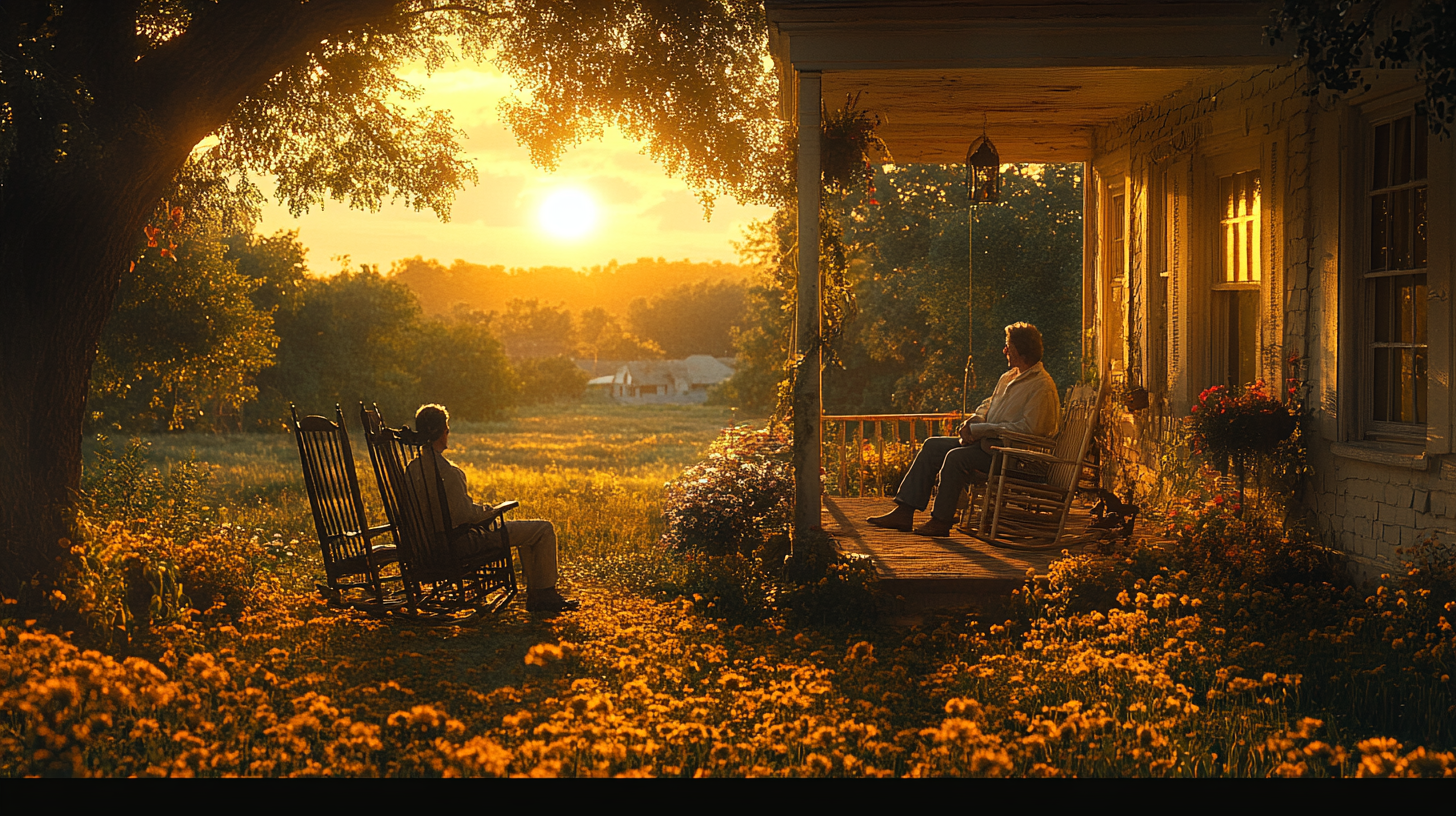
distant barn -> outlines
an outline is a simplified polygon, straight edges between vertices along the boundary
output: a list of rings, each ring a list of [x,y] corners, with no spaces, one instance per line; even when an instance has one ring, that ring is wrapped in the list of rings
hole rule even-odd
[[[622,404],[692,404],[706,402],[710,388],[730,378],[734,372],[734,358],[716,358],[706,355],[694,355],[682,360],[659,360],[616,362],[580,360],[576,364],[593,377],[588,384],[589,391],[604,394]]]

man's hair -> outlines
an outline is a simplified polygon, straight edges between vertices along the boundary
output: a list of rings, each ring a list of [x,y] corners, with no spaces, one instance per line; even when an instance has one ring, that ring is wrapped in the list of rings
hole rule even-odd
[[[437,404],[428,404],[420,406],[415,415],[416,430],[426,441],[431,443],[439,439],[445,432],[448,425],[449,415],[448,411],[444,406]]]
[[[1041,362],[1043,355],[1043,343],[1041,333],[1034,325],[1024,322],[1018,322],[1005,327],[1006,339],[1007,344],[1013,347],[1021,358],[1031,365]]]

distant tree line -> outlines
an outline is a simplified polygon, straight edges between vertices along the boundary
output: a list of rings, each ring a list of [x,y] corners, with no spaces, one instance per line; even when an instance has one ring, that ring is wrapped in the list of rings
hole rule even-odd
[[[583,269],[552,266],[521,268],[476,264],[457,259],[447,267],[437,260],[417,256],[392,263],[389,274],[407,284],[418,296],[426,314],[445,315],[462,303],[472,308],[489,311],[512,299],[534,300],[556,304],[576,314],[598,307],[614,315],[625,315],[633,300],[652,297],[677,286],[722,281],[746,283],[752,270],[746,266],[718,261],[706,262],[643,257],[623,264],[615,260]]]
[[[613,361],[732,353],[731,329],[742,320],[747,287],[732,280],[690,283],[632,300],[623,318],[597,306],[574,314],[562,306],[515,298],[485,310],[460,301],[444,314],[427,314],[404,274],[384,275],[372,266],[348,267],[329,277],[310,276],[297,232],[282,232],[266,237],[252,233],[249,217],[225,218],[203,206],[186,208],[125,277],[115,311],[105,328],[87,402],[91,427],[131,432],[195,429],[220,431],[282,428],[291,401],[304,412],[331,414],[335,402],[350,410],[361,399],[378,403],[390,419],[407,417],[421,402],[444,402],[461,420],[496,418],[513,406],[581,398],[588,378],[572,358]]]
[[[823,406],[831,413],[959,410],[963,397],[969,322],[973,319],[976,384],[965,398],[972,407],[989,394],[1006,366],[1001,352],[1006,324],[1024,320],[1038,325],[1045,339],[1045,366],[1062,389],[1081,377],[1081,179],[1078,165],[1014,165],[1003,171],[1003,203],[979,207],[974,214],[974,289],[968,292],[971,243],[963,167],[911,164],[877,172],[873,187],[825,199],[825,219],[830,228],[842,230],[847,262],[848,299],[833,305],[848,315],[824,375]],[[793,224],[780,216],[758,223],[741,249],[760,274],[748,291],[747,316],[735,335],[739,367],[717,399],[764,412],[776,408],[786,372],[795,299]]]
[[[429,315],[450,315],[461,308],[495,312],[504,308],[502,334],[512,359],[565,354],[579,344],[579,356],[607,359],[681,358],[692,354],[733,355],[732,329],[741,323],[746,305],[748,269],[737,265],[643,258],[628,264],[611,263],[582,271],[550,266],[507,270],[502,266],[485,266],[457,261],[449,267],[418,256],[394,263],[389,276],[411,287]]]

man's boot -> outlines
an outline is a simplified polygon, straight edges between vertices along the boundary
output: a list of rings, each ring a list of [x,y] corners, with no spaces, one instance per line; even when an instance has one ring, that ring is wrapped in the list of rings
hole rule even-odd
[[[866,520],[873,526],[905,532],[910,532],[913,527],[915,509],[897,502],[893,511],[883,515],[870,517]]]

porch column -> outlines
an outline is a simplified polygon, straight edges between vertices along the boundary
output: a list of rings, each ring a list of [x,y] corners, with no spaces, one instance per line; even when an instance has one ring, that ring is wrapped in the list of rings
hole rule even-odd
[[[795,487],[794,538],[821,526],[821,449],[819,436],[822,410],[821,389],[822,356],[819,344],[821,321],[819,257],[820,234],[819,215],[821,192],[820,148],[821,74],[816,71],[798,72],[797,114],[798,138],[797,186],[798,226],[796,337],[798,354],[793,383],[793,440]]]

